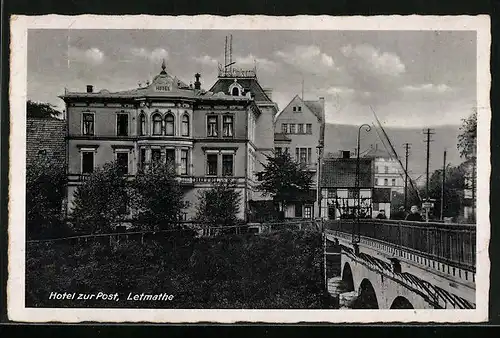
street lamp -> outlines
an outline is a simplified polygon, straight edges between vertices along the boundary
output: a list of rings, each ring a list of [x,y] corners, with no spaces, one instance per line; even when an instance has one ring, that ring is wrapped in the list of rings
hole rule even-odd
[[[371,130],[371,126],[367,124],[363,124],[358,128],[357,145],[356,171],[355,184],[355,191],[357,195],[357,212],[356,217],[358,229],[358,236],[355,236],[355,226],[353,226],[353,243],[359,243],[359,223],[361,208],[360,185],[360,139],[361,131],[364,127],[366,132],[369,132]]]

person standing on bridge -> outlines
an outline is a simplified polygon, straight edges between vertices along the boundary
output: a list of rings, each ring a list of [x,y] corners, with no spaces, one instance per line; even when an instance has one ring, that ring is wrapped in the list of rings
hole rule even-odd
[[[423,220],[423,219],[419,212],[418,206],[414,205],[413,205],[410,210],[410,215],[409,213],[405,220],[412,221],[417,221],[422,222]]]
[[[387,219],[387,217],[385,213],[385,211],[386,210],[383,209],[379,210],[379,212],[376,217],[376,219]]]

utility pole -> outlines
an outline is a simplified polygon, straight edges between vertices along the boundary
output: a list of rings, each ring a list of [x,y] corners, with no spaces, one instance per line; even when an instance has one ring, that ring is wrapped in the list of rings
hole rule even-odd
[[[426,166],[426,200],[428,201],[430,197],[429,194],[429,170],[430,150],[430,142],[432,142],[431,137],[434,134],[430,128],[426,128],[428,129],[423,133],[427,135],[426,141],[427,145]],[[426,221],[428,221],[429,208],[427,206],[426,209]]]
[[[405,151],[405,176],[404,195],[404,203],[405,213],[408,209],[407,202],[407,198],[408,178],[408,165],[409,151],[411,144],[407,143],[404,143]]]
[[[442,178],[441,197],[441,205],[440,209],[441,220],[444,220],[444,214],[443,216],[444,208],[444,190],[445,186],[446,168],[446,159],[447,151],[445,150],[444,149],[443,166]]]

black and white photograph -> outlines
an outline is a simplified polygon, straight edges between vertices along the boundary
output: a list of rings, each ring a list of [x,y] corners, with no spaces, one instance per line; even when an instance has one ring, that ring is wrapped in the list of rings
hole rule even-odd
[[[32,322],[222,322],[475,322],[487,320],[489,278],[490,72],[490,24],[488,16],[330,17],[194,16],[190,17],[94,16],[16,16],[11,22],[9,254],[8,319]]]

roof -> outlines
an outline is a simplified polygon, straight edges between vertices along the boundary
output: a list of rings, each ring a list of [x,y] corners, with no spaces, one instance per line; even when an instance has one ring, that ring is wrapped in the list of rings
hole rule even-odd
[[[347,159],[341,158],[336,158],[332,159],[324,159],[321,171],[321,187],[342,188],[356,187],[356,158],[351,158]],[[373,160],[370,158],[360,158],[359,183],[359,187],[364,188],[373,187]]]
[[[66,131],[66,121],[64,120],[53,118],[32,118],[28,117],[26,125],[26,164],[29,165],[35,162],[41,158],[41,156],[50,160],[55,165],[65,165],[66,152],[65,149],[66,145],[65,141]]]
[[[267,102],[271,103],[273,102],[268,96],[260,85],[256,78],[252,78],[219,78],[209,91],[215,93],[222,92],[228,94],[229,92],[229,88],[235,81],[242,86],[245,92],[251,92],[254,96],[254,100],[257,102]]]
[[[287,137],[284,133],[275,133],[274,136],[274,141],[280,141],[287,142],[291,142],[291,139]]]
[[[321,101],[320,100],[317,100],[313,101],[303,101],[306,106],[317,116],[318,120],[322,122],[323,120],[323,105]]]
[[[374,147],[372,146],[363,156],[363,157],[372,158],[384,158],[388,159],[392,158],[388,151],[384,150],[386,149],[381,149],[376,146]]]
[[[109,90],[105,89],[95,92],[78,92],[64,91],[66,92],[60,97],[64,99],[73,98],[125,98],[134,99],[132,98],[149,97],[180,97],[193,98],[201,92],[193,88],[177,78],[177,77],[167,73],[164,64],[162,66],[162,71],[154,77],[152,82],[146,86],[124,91],[110,92]]]

